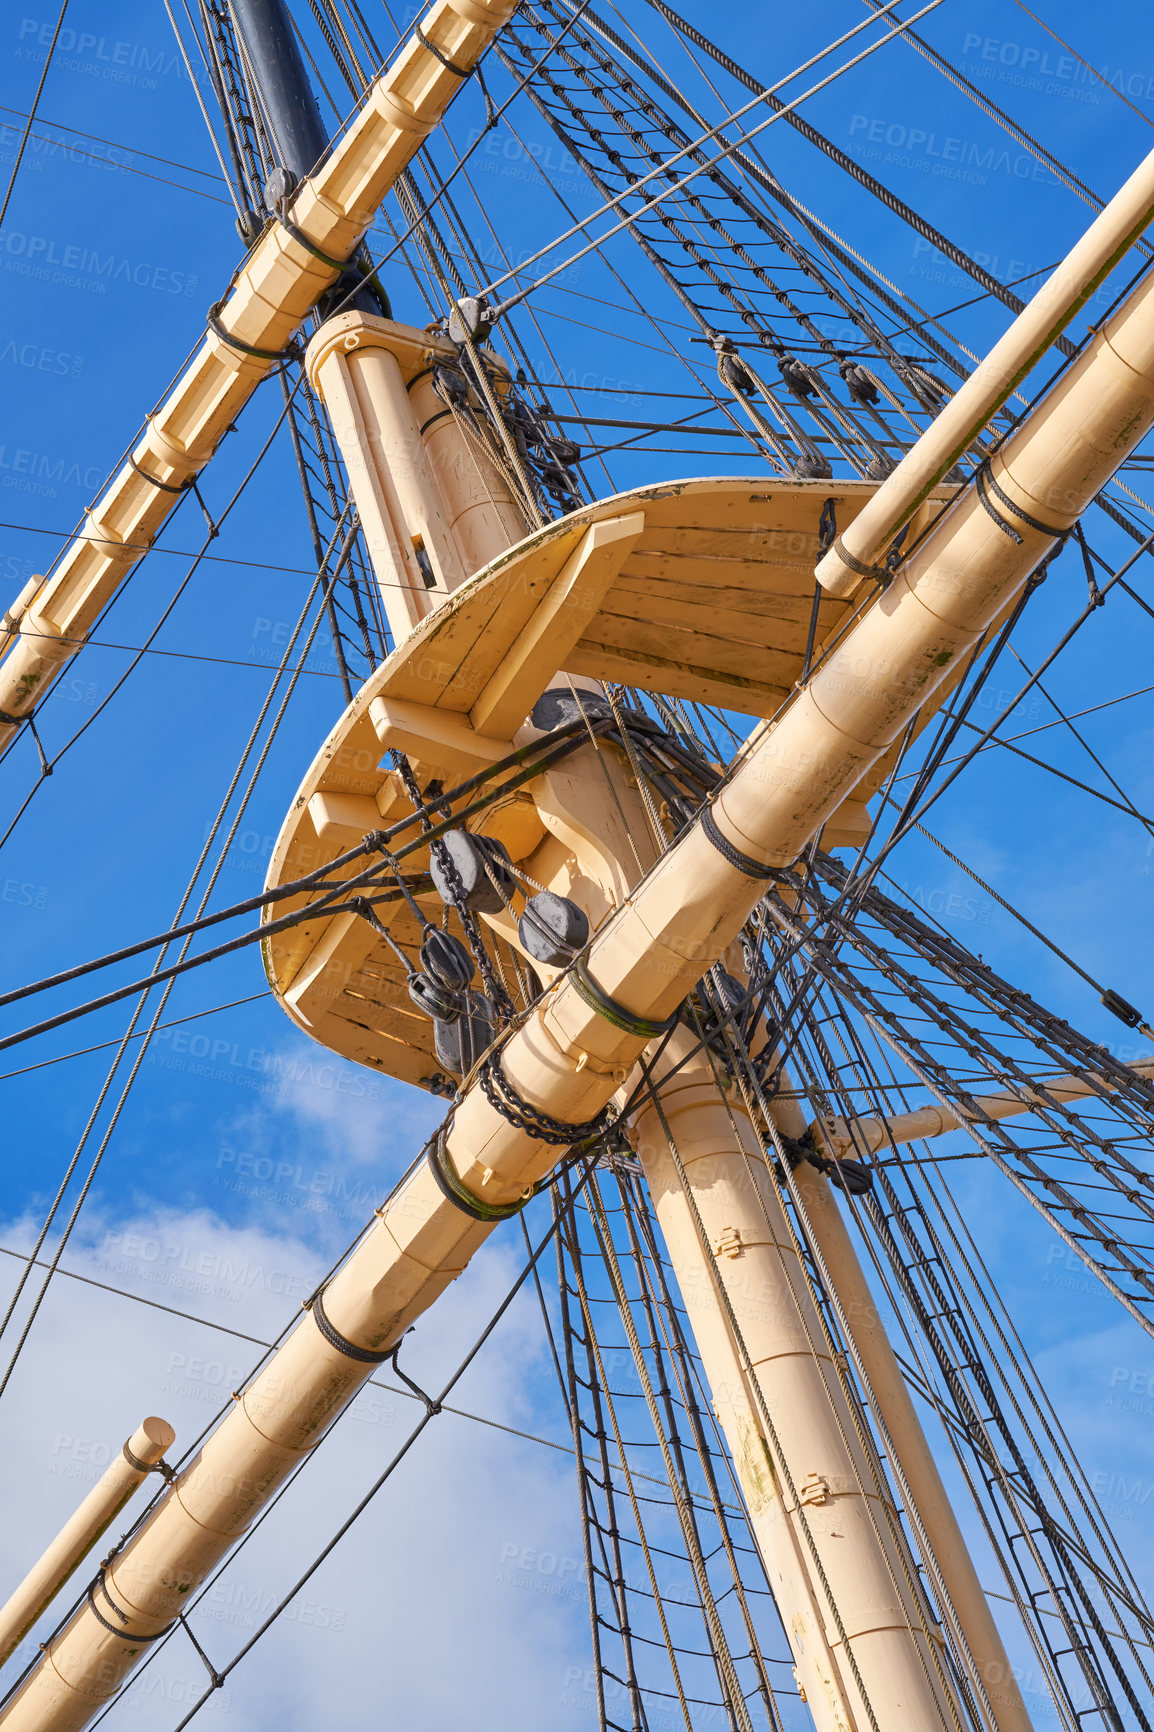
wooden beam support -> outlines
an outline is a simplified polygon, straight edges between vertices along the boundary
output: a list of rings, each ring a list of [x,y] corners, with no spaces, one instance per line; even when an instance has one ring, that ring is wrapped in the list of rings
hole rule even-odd
[[[474,704],[469,717],[478,732],[503,735],[515,733],[589,625],[645,527],[645,513],[638,511],[593,522]]]
[[[429,766],[462,779],[511,754],[514,748],[512,740],[484,736],[477,732],[462,714],[404,700],[378,697],[369,705],[369,716],[383,750],[401,751]]]
[[[322,791],[314,794],[308,802],[308,812],[319,840],[336,844],[341,851],[351,847],[368,833],[382,827],[381,814],[377,803],[371,796],[330,791]]]

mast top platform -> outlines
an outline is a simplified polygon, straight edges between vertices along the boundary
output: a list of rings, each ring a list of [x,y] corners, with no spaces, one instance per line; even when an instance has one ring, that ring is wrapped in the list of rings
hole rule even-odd
[[[303,782],[271,855],[268,888],[294,881],[356,845],[367,832],[392,825],[414,810],[388,752],[407,753],[422,788],[434,777],[450,789],[539,735],[525,720],[559,673],[631,686],[760,718],[774,715],[802,674],[815,605],[814,652],[839,631],[855,603],[815,592],[813,572],[824,538],[852,521],[877,488],[875,482],[779,480],[757,477],[673,480],[599,500],[536,531],[478,571],[417,626],[369,679],[331,731]],[[340,1055],[411,1082],[427,1084],[437,1072],[429,1020],[414,1007],[395,951],[357,913],[309,919],[264,941],[266,969],[274,994],[294,1023]],[[546,836],[529,783],[482,823],[505,843],[514,861],[528,861]],[[885,758],[828,827],[827,846],[851,845],[869,826],[864,803],[888,772]],[[376,912],[406,952],[416,951],[422,928],[400,894]],[[409,857],[415,898],[435,921],[441,902],[427,882],[427,849]],[[920,509],[911,540],[935,517],[950,494],[942,492]],[[306,906],[305,894],[276,905],[270,918]]]

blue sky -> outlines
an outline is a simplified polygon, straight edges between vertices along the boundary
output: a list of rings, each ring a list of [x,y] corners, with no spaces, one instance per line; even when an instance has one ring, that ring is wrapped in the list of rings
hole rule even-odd
[[[196,342],[242,251],[193,92],[160,1],[73,0],[32,143],[0,234],[0,607],[48,563]],[[312,578],[310,542],[291,456],[282,435],[178,597],[206,525],[191,497],[42,709],[39,732],[52,758],[90,719],[0,849],[0,924],[6,985],[36,977],[168,925]],[[161,1034],[150,1050],[94,1180],[67,1265],[262,1339],[275,1330],[410,1160],[437,1116],[431,1101],[330,1058],[295,1033],[269,999],[252,949],[177,984],[165,1019],[249,1000]],[[582,1599],[553,1593],[555,1574],[522,1564],[512,1587],[500,1575],[525,1555],[577,1556],[575,1504],[563,1456],[446,1418],[389,1504],[355,1532],[317,1601],[346,1615],[280,1630],[238,1676],[231,1709],[252,1725],[303,1725],[336,1678],[348,1681],[352,1725],[375,1717],[376,1627],[399,1636],[385,1671],[398,1708],[439,1727],[480,1702],[506,1726],[536,1725],[542,1706],[586,1696]],[[171,1412],[185,1443],[213,1411],[210,1398],[257,1349],[65,1281],[57,1282],[0,1411],[20,1506],[10,1512],[24,1561],[72,1504],[99,1450],[130,1432],[140,1411]],[[895,43],[814,97],[804,110],[842,148],[1006,281],[1055,262],[1089,222],[1090,209],[907,47]],[[1150,1012],[1154,844],[1143,825],[1004,752],[989,751],[934,808],[935,833],[1093,973]],[[1063,1254],[1026,1206],[984,1175],[964,1189],[994,1270],[1140,1566],[1154,1531],[1154,1347]],[[1018,5],[945,1],[920,26],[940,52],[1105,197],[1154,143],[1154,34],[1145,8],[1048,6],[1045,20],[1112,80],[1099,86]],[[1074,1024],[1132,1057],[1137,1045],[1079,981],[928,843],[914,837],[894,856],[892,875],[922,907]],[[603,388],[621,416],[643,413],[640,392],[687,390],[685,368],[657,349],[600,264],[586,259],[537,299],[562,381]],[[6,1078],[0,1245],[24,1246],[82,1132],[108,1065],[107,1049]],[[972,299],[971,282],[782,124],[760,142],[780,179],[900,288],[935,313]],[[303,771],[342,704],[331,651],[321,634],[220,874],[217,903],[252,895]],[[593,204],[578,171],[534,112],[521,109],[478,152],[476,181],[495,229],[522,258],[565,224],[541,176],[581,211]],[[270,1538],[252,1580],[282,1581],[337,1521],[403,1421],[382,1403],[329,1443],[340,1471],[315,1470],[294,1496],[296,1530]],[[1047,687],[1071,711],[1147,686],[1153,622],[1116,592],[1054,669]],[[532,1313],[519,1306],[476,1371],[462,1404],[558,1439],[565,1431]],[[861,14],[849,6],[774,11],[689,5],[689,15],[758,78],[778,79]],[[0,178],[7,182],[55,9],[24,0],[0,19]],[[413,1354],[430,1378],[463,1347],[515,1267],[516,1247],[499,1243],[417,1338]],[[1086,718],[1085,736],[1142,812],[1154,811],[1149,697]],[[278,418],[279,391],[261,390],[202,483],[207,510],[219,515]],[[1085,604],[1081,563],[1064,555],[1014,641],[1033,667]],[[120,1036],[121,1006],[0,1056],[4,1072]],[[613,486],[736,466],[723,456],[631,455],[613,461]],[[477,1617],[476,1659],[454,1676],[404,1662],[437,1651],[425,1629]],[[184,1660],[112,1724],[169,1726],[195,1674]],[[0,764],[4,823],[37,784],[37,751],[26,734]],[[1078,744],[1056,727],[1021,743],[1071,774],[1106,786]],[[950,322],[977,353],[1006,326],[1006,310],[981,299]],[[676,334],[679,321],[622,239],[612,250]],[[484,119],[472,85],[453,109],[452,136],[465,146]],[[429,314],[401,272],[392,281],[396,315],[422,324]],[[1055,712],[1042,697],[1021,706],[1008,733],[1044,727]],[[377,1552],[386,1543],[405,1561],[381,1605]],[[247,1613],[244,1592],[218,1618],[226,1654]],[[1128,544],[1100,518],[1088,527],[1105,557],[1120,558]],[[112,689],[170,604],[171,614],[122,690]],[[671,57],[666,67],[710,113],[711,94]],[[531,323],[518,325],[545,380],[554,376]],[[632,3],[621,14],[643,33],[654,15]],[[992,685],[1009,693],[1020,673],[1008,660]],[[558,1722],[580,1727],[588,1712],[565,1701]]]

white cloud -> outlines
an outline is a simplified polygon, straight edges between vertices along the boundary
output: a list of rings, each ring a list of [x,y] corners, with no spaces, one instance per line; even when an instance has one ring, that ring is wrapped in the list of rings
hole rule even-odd
[[[211,1711],[247,1728],[311,1728],[329,1723],[377,1725],[382,1717],[428,1729],[471,1724],[533,1728],[590,1659],[571,1458],[448,1413],[435,1418],[363,1517],[284,1618],[234,1674]],[[0,1487],[7,1568],[13,1579],[32,1561],[145,1413],[160,1412],[178,1427],[178,1452],[202,1429],[260,1354],[247,1343],[60,1276],[55,1280],[0,1413],[0,1441],[8,1468]],[[207,1211],[156,1210],[118,1222],[94,1216],[66,1259],[67,1267],[264,1338],[288,1320],[320,1271],[320,1260],[304,1242],[254,1228],[228,1226]],[[219,1665],[227,1660],[345,1518],[395,1452],[420,1413],[418,1402],[369,1387],[319,1450],[272,1516],[231,1564],[195,1621],[198,1637]],[[563,1417],[535,1413],[531,1385],[542,1385],[541,1331],[531,1303],[522,1298],[505,1318],[450,1403],[565,1440]],[[461,1358],[517,1272],[517,1247],[510,1241],[491,1244],[405,1345],[408,1374],[427,1386]],[[108,1723],[141,1730],[174,1726],[204,1684],[203,1667],[182,1633],[143,1671]],[[3,1229],[3,1244],[26,1243],[26,1222]]]
[[[343,1060],[302,1037],[294,1037],[262,1053],[262,1070],[256,1077],[262,1085],[236,1117],[236,1134],[271,1152],[281,1148],[286,1128],[293,1141],[305,1144],[315,1159],[376,1166],[386,1164],[391,1171],[403,1168],[444,1113],[444,1103],[400,1083]]]

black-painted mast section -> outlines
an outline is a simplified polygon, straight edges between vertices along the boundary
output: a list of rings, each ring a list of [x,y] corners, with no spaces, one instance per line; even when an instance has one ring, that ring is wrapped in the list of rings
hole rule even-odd
[[[285,0],[228,0],[243,54],[246,72],[263,115],[277,164],[264,189],[266,205],[271,215],[301,179],[310,173],[327,154],[330,143]],[[362,281],[360,273],[352,266],[331,291],[331,302],[339,301],[344,309],[389,315],[387,297]]]

